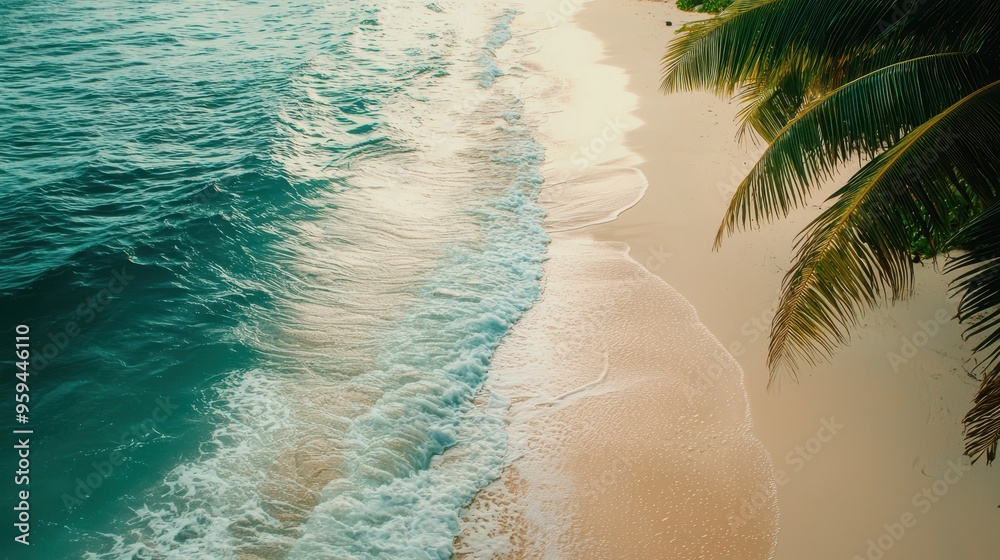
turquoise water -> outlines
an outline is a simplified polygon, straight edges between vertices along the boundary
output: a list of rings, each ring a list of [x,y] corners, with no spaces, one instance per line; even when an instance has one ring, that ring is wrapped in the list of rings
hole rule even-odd
[[[8,0],[0,4],[0,250],[3,329],[12,342],[15,324],[30,325],[33,357],[29,424],[32,434],[30,549],[14,544],[11,528],[0,549],[10,558],[449,558],[463,504],[499,474],[506,446],[501,399],[481,392],[493,351],[510,326],[537,299],[546,239],[536,202],[543,153],[512,85],[527,72],[503,57],[517,13],[494,4],[441,5],[390,0],[365,3],[344,0],[35,2]],[[14,415],[12,360],[3,367],[3,409]],[[4,473],[3,518],[13,520],[14,486]],[[3,473],[15,471],[15,455],[0,456]]]

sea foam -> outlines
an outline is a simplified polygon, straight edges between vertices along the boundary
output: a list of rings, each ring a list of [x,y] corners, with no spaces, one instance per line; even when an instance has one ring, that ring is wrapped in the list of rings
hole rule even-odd
[[[525,120],[516,82],[524,77],[506,52],[516,11],[473,4],[437,5],[438,9],[392,1],[362,14],[340,54],[315,56],[292,85],[300,96],[281,110],[279,127],[288,140],[274,154],[292,180],[331,186],[309,199],[311,218],[291,226],[282,256],[285,278],[271,287],[279,304],[253,341],[265,359],[260,368],[233,372],[205,397],[201,409],[217,426],[197,456],[171,469],[161,486],[149,489],[126,533],[117,536],[100,558],[153,557],[218,558],[450,558],[463,507],[500,475],[507,448],[506,399],[483,390],[495,349],[511,327],[538,298],[548,236],[543,227],[544,212],[538,203],[545,152],[534,136],[534,123]],[[364,89],[346,97],[339,84],[345,72],[366,80]],[[434,71],[405,72],[402,64]]]

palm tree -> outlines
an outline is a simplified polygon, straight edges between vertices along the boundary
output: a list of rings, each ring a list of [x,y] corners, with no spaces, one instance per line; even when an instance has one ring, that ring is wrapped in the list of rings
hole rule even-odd
[[[866,164],[827,200],[830,204],[796,238],[793,264],[786,276],[771,333],[768,360],[773,383],[780,370],[793,371],[829,357],[835,348],[849,341],[849,331],[871,307],[909,297],[912,291],[914,246],[916,242],[937,254],[968,248],[947,266],[960,272],[951,287],[960,300],[959,319],[969,324],[965,335],[982,337],[974,350],[982,355],[983,380],[972,410],[966,416],[966,453],[975,460],[986,454],[988,463],[995,458],[1000,427],[1000,185],[1000,4],[995,0],[737,0],[717,17],[685,25],[664,55],[663,91],[702,89],[741,100],[741,135],[759,134],[769,145],[735,192],[716,239],[716,248],[728,234],[782,217],[808,201],[821,184],[855,158]]]

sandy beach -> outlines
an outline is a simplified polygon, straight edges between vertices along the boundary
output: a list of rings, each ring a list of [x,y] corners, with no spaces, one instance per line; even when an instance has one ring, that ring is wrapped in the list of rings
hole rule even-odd
[[[984,559],[994,557],[1000,538],[994,528],[1000,517],[1000,480],[995,468],[978,463],[970,469],[962,453],[962,419],[979,382],[968,376],[969,345],[961,339],[961,328],[953,319],[957,302],[945,298],[948,279],[929,265],[919,268],[914,299],[873,314],[848,347],[840,349],[831,363],[800,372],[797,382],[786,375],[773,390],[767,390],[766,339],[778,287],[790,261],[793,238],[816,213],[824,198],[784,220],[728,239],[718,253],[710,248],[730,194],[761,150],[737,142],[736,105],[705,94],[659,94],[659,56],[679,23],[704,16],[678,11],[673,3],[597,0],[586,6],[578,21],[606,45],[607,63],[625,68],[631,78],[629,90],[639,96],[638,116],[645,124],[626,135],[626,145],[646,160],[638,166],[651,184],[641,202],[613,222],[594,228],[596,238],[628,242],[633,256],[694,304],[700,318],[744,369],[755,433],[774,459],[780,517],[776,558]]]
[[[499,514],[501,531],[478,536],[499,544],[490,554],[504,558],[837,559],[986,559],[1000,542],[994,527],[1000,515],[1000,483],[995,470],[962,457],[962,420],[978,382],[969,375],[969,348],[954,317],[956,302],[945,298],[948,279],[930,265],[921,265],[913,299],[872,315],[831,363],[780,377],[770,390],[765,359],[772,312],[795,236],[820,209],[823,197],[778,223],[728,239],[717,253],[710,248],[729,197],[762,148],[737,141],[736,104],[704,93],[661,95],[659,59],[679,25],[706,16],[679,11],[672,1],[594,0],[561,22],[550,9],[546,42],[579,53],[572,68],[540,55],[528,58],[558,76],[567,109],[546,119],[550,164],[542,197],[552,241],[542,300],[524,317],[497,352],[490,390],[512,397],[510,434],[515,450],[503,477],[478,496],[467,519]],[[477,541],[472,521],[459,543]]]
[[[22,560],[984,560],[1000,557],[1000,467],[967,460],[962,421],[973,402],[971,452],[993,456],[1000,432],[1000,345],[977,353],[954,316],[1000,336],[1000,2],[717,0],[732,9],[667,49],[687,23],[713,16],[679,11],[676,0],[287,0],[248,2],[63,0],[45,3],[1,0],[0,203],[0,297],[7,336],[5,487],[0,494],[9,534],[0,557]],[[767,370],[768,340],[779,300],[775,357],[808,358],[810,342],[843,341],[828,363],[791,372]],[[739,89],[775,152],[739,136],[739,104],[704,93],[662,93],[663,71],[669,88]],[[879,294],[909,292],[913,254],[964,252],[917,265],[911,299],[848,322]],[[755,223],[712,249],[732,196],[752,168],[727,224]],[[945,262],[961,269],[962,305],[949,297]],[[830,166],[855,153],[868,157],[831,178]],[[776,224],[754,220],[801,205]],[[795,239],[811,227],[793,264]],[[790,269],[789,297],[778,299]]]

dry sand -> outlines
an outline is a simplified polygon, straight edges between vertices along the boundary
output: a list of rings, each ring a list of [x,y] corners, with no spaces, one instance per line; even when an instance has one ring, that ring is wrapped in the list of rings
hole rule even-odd
[[[625,69],[631,79],[628,89],[639,97],[637,115],[645,124],[625,136],[626,145],[646,161],[638,166],[650,183],[643,199],[615,221],[593,228],[598,238],[628,243],[632,256],[694,304],[701,320],[743,366],[756,435],[773,456],[781,521],[776,556],[780,560],[870,558],[926,560],[995,558],[1000,547],[1000,469],[979,463],[969,470],[962,456],[962,418],[978,383],[967,375],[969,347],[960,337],[961,329],[953,320],[937,321],[954,315],[956,302],[945,297],[947,279],[929,266],[920,267],[914,299],[870,316],[849,347],[840,349],[832,362],[800,373],[797,383],[786,376],[775,390],[767,390],[766,335],[777,290],[790,261],[793,236],[817,213],[823,198],[780,222],[729,239],[718,253],[710,249],[730,192],[749,168],[760,148],[742,146],[736,141],[735,104],[700,93],[663,96],[658,92],[659,58],[679,23],[703,16],[678,11],[673,4],[628,0],[596,0],[585,6],[577,21],[604,42],[608,63]],[[730,556],[681,556],[662,554],[662,558],[737,558]]]

